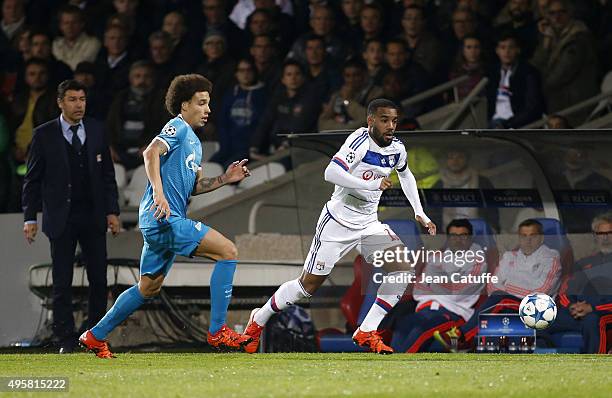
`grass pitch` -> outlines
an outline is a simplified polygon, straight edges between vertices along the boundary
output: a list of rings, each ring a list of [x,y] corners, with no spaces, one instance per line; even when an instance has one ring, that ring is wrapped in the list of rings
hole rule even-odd
[[[442,396],[446,398],[467,397],[612,397],[612,356],[563,355],[397,354],[387,356],[368,354],[225,354],[193,353],[119,354],[115,360],[101,360],[90,354],[68,355],[42,354],[0,354],[0,376],[67,376],[69,380],[69,393],[43,393],[51,396],[100,397],[238,397],[243,398],[266,397],[320,397],[324,396],[347,397],[423,397]],[[37,397],[41,393],[0,393],[0,396]]]

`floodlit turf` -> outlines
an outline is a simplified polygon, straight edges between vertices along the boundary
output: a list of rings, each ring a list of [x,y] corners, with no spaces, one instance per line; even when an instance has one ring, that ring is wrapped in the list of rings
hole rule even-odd
[[[0,355],[0,376],[68,376],[70,384],[70,395],[80,397],[109,396],[125,398],[130,396],[147,397],[312,397],[316,396],[397,397],[441,396],[447,398],[484,396],[489,397],[612,397],[612,356],[552,355],[400,354],[385,356],[370,354],[212,354],[205,353],[189,354],[162,353],[158,354],[120,354],[115,360],[101,360],[89,354],[57,355],[52,354]],[[26,397],[27,393],[14,393],[18,397]],[[29,396],[42,396],[39,392]],[[54,398],[63,394],[53,393]]]

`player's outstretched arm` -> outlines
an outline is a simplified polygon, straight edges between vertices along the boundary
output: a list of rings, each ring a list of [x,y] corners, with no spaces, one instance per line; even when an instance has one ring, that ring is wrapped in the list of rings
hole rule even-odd
[[[430,235],[436,235],[436,226],[427,216],[424,211],[418,194],[418,190],[416,180],[414,176],[407,166],[403,171],[398,171],[398,173],[400,184],[405,195],[408,199],[414,211],[417,221],[427,228]]]
[[[379,190],[384,190],[390,187],[390,183],[387,179],[377,180],[379,179],[369,180],[364,180],[354,176],[349,173],[339,165],[332,161],[327,167],[325,171],[325,180],[338,186],[354,189],[361,189],[374,191]]]
[[[152,187],[154,204],[151,206],[150,210],[155,210],[154,216],[158,219],[164,218],[169,219],[170,215],[170,209],[169,204],[164,194],[160,170],[160,157],[166,154],[168,150],[167,144],[158,139],[154,139],[145,150],[143,153],[144,163],[147,176]]]
[[[247,159],[242,159],[244,160],[232,162],[224,174],[216,177],[210,178],[202,176],[202,169],[198,170],[192,195],[198,195],[215,190],[226,184],[238,182],[247,177],[250,176],[250,172],[246,165],[248,161]]]

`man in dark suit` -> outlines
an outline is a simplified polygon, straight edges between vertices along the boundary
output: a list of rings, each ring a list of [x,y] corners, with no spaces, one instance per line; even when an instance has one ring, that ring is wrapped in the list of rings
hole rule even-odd
[[[76,245],[78,240],[86,261],[89,290],[88,328],[96,324],[105,313],[107,301],[106,256],[106,231],[108,227],[114,235],[120,230],[118,196],[113,167],[102,124],[92,119],[83,119],[86,106],[86,91],[83,85],[74,80],[66,80],[58,86],[57,103],[62,112],[59,118],[51,120],[35,129],[31,144],[23,190],[24,232],[26,240],[31,244],[38,231],[36,214],[42,207],[43,217],[42,231],[49,237],[53,267],[53,331],[60,344],[60,353],[72,352],[75,343],[71,288]]]

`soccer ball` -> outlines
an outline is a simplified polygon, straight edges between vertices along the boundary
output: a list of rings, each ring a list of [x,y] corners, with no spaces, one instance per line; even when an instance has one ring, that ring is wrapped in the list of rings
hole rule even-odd
[[[545,329],[551,325],[555,319],[557,314],[557,308],[553,299],[548,295],[541,293],[533,293],[524,297],[519,306],[519,315],[522,321],[527,327],[539,330]]]

